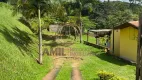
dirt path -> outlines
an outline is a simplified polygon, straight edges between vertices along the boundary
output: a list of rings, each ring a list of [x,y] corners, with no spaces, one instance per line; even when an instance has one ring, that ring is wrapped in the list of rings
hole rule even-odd
[[[81,73],[79,69],[75,67],[74,67],[72,71],[72,77],[71,75],[72,80],[82,80]]]
[[[58,74],[61,68],[62,68],[62,66],[64,64],[64,62],[68,62],[68,60],[66,58],[59,58],[59,59],[55,59],[55,61],[54,61],[54,68],[42,80],[55,80],[56,77]],[[72,61],[72,65],[71,66],[72,66],[72,72],[71,72],[71,80],[82,80],[82,76],[81,76],[81,73],[78,67],[79,67],[79,64],[80,64],[80,60],[77,59],[72,59],[71,61]],[[70,60],[69,61],[70,61]]]
[[[71,79],[74,80],[82,80],[81,72],[80,71],[78,67],[79,67],[79,64],[80,62],[76,60],[73,60],[72,67],[72,72]]]
[[[55,66],[45,77],[41,80],[55,80],[56,77],[61,68],[63,63],[64,63],[64,59],[58,59],[54,61],[54,66]]]
[[[54,80],[55,79],[57,75],[60,70],[61,66],[58,66],[56,67],[49,72],[43,79],[44,80]]]

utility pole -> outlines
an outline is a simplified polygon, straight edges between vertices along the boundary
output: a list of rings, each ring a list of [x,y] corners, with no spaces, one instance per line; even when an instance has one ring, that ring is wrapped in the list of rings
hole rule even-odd
[[[89,40],[89,30],[87,30],[87,43]]]

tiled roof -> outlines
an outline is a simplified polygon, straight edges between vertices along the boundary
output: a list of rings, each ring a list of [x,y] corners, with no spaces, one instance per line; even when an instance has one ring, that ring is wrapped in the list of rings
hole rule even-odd
[[[139,27],[139,21],[130,21],[129,23],[135,26],[135,27]]]
[[[127,22],[116,27],[113,29],[120,29],[125,28],[131,26],[138,29],[139,25],[139,21],[129,21],[131,22]]]

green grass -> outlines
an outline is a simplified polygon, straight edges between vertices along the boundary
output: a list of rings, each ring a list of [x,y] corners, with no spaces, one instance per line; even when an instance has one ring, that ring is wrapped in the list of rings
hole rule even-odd
[[[71,73],[72,69],[70,61],[67,60],[63,65],[63,66],[58,74],[56,78],[56,80],[70,80],[71,78]]]
[[[91,36],[89,36],[88,41],[89,42],[94,43],[95,45],[96,41],[96,38]],[[83,35],[82,38],[84,41],[87,41],[87,35]]]
[[[131,65],[130,65],[124,61],[116,58],[115,57],[110,55],[106,55],[102,50],[97,49],[93,47],[82,44],[79,43],[79,37],[78,40],[75,42],[74,40],[74,44],[66,46],[68,47],[77,48],[81,49],[81,51],[85,51],[87,55],[89,53],[93,54],[91,56],[89,55],[83,56],[83,60],[81,62],[80,69],[82,74],[83,80],[95,80],[99,79],[97,75],[97,71],[98,72],[102,70],[104,70],[108,72],[112,72],[117,76],[124,78],[127,80],[134,80],[135,78],[135,66]],[[66,80],[64,79],[69,80],[67,79],[71,77],[69,75],[70,71],[70,67],[64,67],[63,65],[63,69],[62,67],[61,71],[57,77],[59,77],[55,80]],[[65,41],[73,41],[70,39],[62,39]],[[95,39],[94,37],[90,37],[93,42]],[[50,41],[48,42],[53,45],[55,43],[51,41]],[[83,36],[84,38],[82,39],[85,39],[85,35]],[[67,74],[65,75],[63,77],[63,74]],[[97,55],[97,56],[95,55],[96,53]],[[58,46],[56,45],[55,45],[54,46]]]
[[[107,71],[108,72],[112,72],[117,76],[119,76],[126,79],[127,80],[134,80],[135,78],[135,66],[131,65],[130,65],[124,61],[120,59],[115,58],[115,57],[110,55],[106,55],[102,50],[97,49],[93,47],[88,46],[83,44],[76,44],[72,45],[72,47],[77,48],[82,48],[80,49],[85,50],[89,53],[92,53],[93,55],[86,56],[83,57],[83,61],[81,61],[80,69],[84,80],[94,80],[99,79],[97,75],[97,72],[103,70]],[[94,55],[95,53],[97,56]]]
[[[83,60],[81,62],[80,68],[82,75],[83,79],[86,80],[94,80],[98,79],[97,72],[103,70],[107,71],[108,72],[112,72],[117,76],[124,78],[127,80],[134,80],[135,78],[135,66],[131,65],[130,65],[122,60],[118,59],[113,56],[109,55],[107,55],[101,50],[97,49],[93,47],[82,44],[79,43],[79,40],[75,41],[77,42],[73,41],[74,42],[74,44],[66,46],[67,45],[62,45],[67,47],[78,48],[82,50],[80,51],[85,51],[87,55],[89,53],[94,54],[90,56],[87,56],[89,55],[83,56]],[[55,80],[66,80],[64,79],[68,80],[70,77],[70,68],[69,66],[67,67],[64,65],[62,69],[61,70],[61,71],[57,77],[57,79]],[[53,45],[54,43],[53,39],[48,42]],[[62,39],[65,41],[72,41],[71,39]],[[58,46],[57,44],[53,46]],[[97,56],[94,55],[97,54]]]
[[[89,46],[87,46],[83,44],[75,44],[71,46],[74,47],[79,48],[86,49],[88,53],[96,54],[97,52],[98,56],[88,56],[84,57],[84,61],[83,59],[82,64],[80,67],[82,75],[84,80],[95,80],[99,79],[97,75],[97,72],[103,70],[107,71],[108,72],[112,72],[117,76],[119,76],[126,79],[127,80],[134,80],[135,78],[135,73],[136,69],[135,69],[136,67],[132,65],[130,65],[124,61],[119,59],[117,59],[113,56],[109,55],[107,55],[99,50],[95,48],[93,48]],[[94,43],[96,42],[94,41],[96,41],[94,37],[90,36],[89,37],[89,42]],[[86,35],[83,35],[83,40],[86,40]],[[89,48],[89,52],[88,50]]]
[[[36,58],[38,58],[38,37],[32,33],[30,29],[26,26],[17,20],[20,18],[17,16],[12,16],[12,11],[8,8],[10,7],[2,7],[4,6],[8,6],[7,4],[1,3],[0,4],[0,25],[0,56],[1,54],[0,61],[0,79],[3,80],[41,80],[43,76],[45,76],[50,69],[51,68],[52,60],[51,58],[46,56],[46,54],[43,58],[43,65],[39,65],[36,61]]]
[[[135,66],[129,65],[126,63],[115,59],[115,58],[108,56],[104,54],[100,54],[99,57],[91,56],[85,57],[83,62],[80,68],[82,73],[83,79],[88,80],[93,80],[98,79],[97,72],[103,70],[107,71],[108,72],[112,72],[117,76],[119,76],[126,79],[127,80],[134,80],[135,78]]]

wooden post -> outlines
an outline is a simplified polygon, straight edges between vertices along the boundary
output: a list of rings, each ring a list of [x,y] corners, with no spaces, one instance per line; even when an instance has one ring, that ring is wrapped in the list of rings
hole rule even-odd
[[[115,38],[114,33],[114,25],[113,28],[112,32],[113,38],[113,49],[112,50],[114,55],[114,43],[115,45],[114,40],[114,36]]]
[[[88,43],[89,35],[89,30],[87,30],[87,41]]]
[[[137,53],[137,58],[136,71],[136,80],[141,80],[142,78],[142,57],[141,59],[142,55],[142,15],[140,15],[139,20],[139,29],[138,40]]]
[[[96,46],[98,42],[97,43],[98,39],[98,35],[99,34],[95,33],[97,35],[96,38]]]

